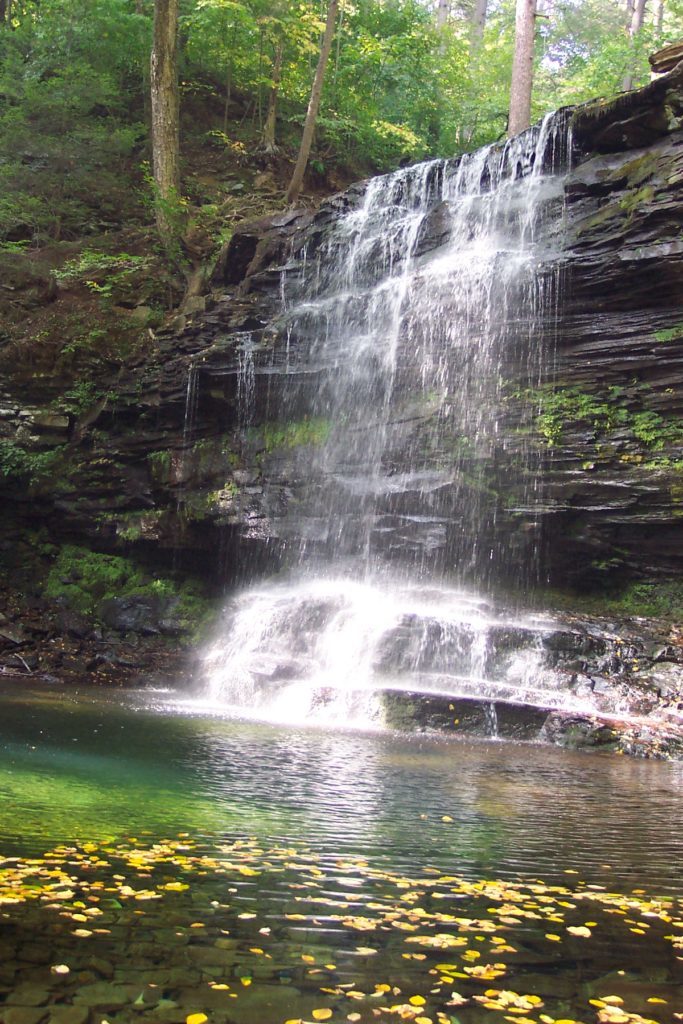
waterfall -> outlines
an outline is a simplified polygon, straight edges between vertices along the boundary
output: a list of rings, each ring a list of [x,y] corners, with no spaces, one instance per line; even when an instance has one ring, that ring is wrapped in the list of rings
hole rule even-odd
[[[325,425],[307,451],[302,484],[282,520],[281,535],[289,544],[291,571],[287,579],[246,588],[229,604],[221,632],[205,656],[205,672],[213,699],[281,721],[309,719],[367,725],[383,721],[383,694],[401,689],[563,706],[569,698],[559,683],[551,694],[539,638],[545,628],[498,613],[485,595],[505,577],[526,586],[543,571],[536,529],[514,530],[514,507],[501,523],[499,488],[505,481],[519,512],[539,503],[535,450],[521,431],[513,442],[502,428],[512,387],[521,393],[538,385],[553,357],[555,310],[562,275],[563,177],[572,147],[562,115],[553,115],[516,139],[452,161],[434,160],[368,181],[360,200],[337,219],[324,241],[292,253],[281,275],[281,311],[276,325],[290,386],[282,399],[279,419]],[[254,377],[251,345],[246,338],[239,351],[240,422],[249,423]],[[510,632],[517,630],[519,643],[510,645]]]

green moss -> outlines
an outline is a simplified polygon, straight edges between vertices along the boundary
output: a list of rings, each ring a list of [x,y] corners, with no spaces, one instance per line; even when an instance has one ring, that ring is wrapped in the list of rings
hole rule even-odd
[[[326,442],[330,434],[331,426],[330,421],[322,418],[307,418],[301,421],[295,421],[287,423],[268,423],[263,425],[259,432],[262,438],[266,451],[270,452],[280,449],[290,449],[307,445],[320,446]]]
[[[599,447],[605,443],[607,434],[615,430],[628,431],[636,441],[652,452],[683,444],[683,423],[679,417],[666,418],[649,409],[633,410],[623,388],[614,385],[605,391],[587,392],[575,387],[558,388],[544,387],[517,392],[512,396],[522,400],[535,409],[534,428],[551,448],[562,441],[566,428],[587,423],[595,433],[596,455]],[[623,461],[638,462],[638,456],[623,456]],[[647,468],[660,468],[650,464]]]
[[[76,545],[65,545],[60,550],[48,573],[45,585],[45,594],[48,598],[65,601],[74,610],[96,617],[101,603],[111,598],[136,595],[169,599],[176,599],[172,611],[173,617],[185,632],[196,632],[201,626],[211,609],[211,605],[204,595],[199,584],[187,581],[179,583],[167,577],[151,577],[131,559],[92,551]]]
[[[620,179],[625,175],[628,182],[631,187],[636,187],[649,178],[654,174],[658,166],[657,158],[651,153],[646,153],[617,168],[610,177],[613,179]]]
[[[145,578],[133,562],[120,556],[100,554],[74,545],[65,545],[61,549],[47,577],[45,589],[46,596],[56,599],[65,599],[70,606],[81,612],[94,613],[99,602],[110,597],[129,594],[144,586]]]
[[[656,340],[661,343],[667,343],[683,339],[683,322],[672,326],[674,327],[653,332],[653,335]]]
[[[579,225],[576,232],[578,236],[591,231],[593,228],[600,227],[610,220],[623,217],[624,209],[619,205],[608,204],[595,214],[588,218]]]
[[[638,209],[642,206],[652,201],[654,197],[654,188],[649,185],[634,192],[630,192],[620,199],[619,204],[620,208],[632,215]]]
[[[588,592],[565,591],[548,589],[534,595],[532,603],[550,608],[571,610],[573,613],[632,617],[631,616],[679,621],[683,618],[683,581],[677,580],[637,581],[626,584],[619,589],[607,589]],[[610,571],[619,571],[624,565],[619,557],[595,562],[593,568],[598,572],[603,571],[607,582]]]

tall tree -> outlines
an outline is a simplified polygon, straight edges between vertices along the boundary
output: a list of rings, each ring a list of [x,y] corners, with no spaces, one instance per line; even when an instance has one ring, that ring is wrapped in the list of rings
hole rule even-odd
[[[451,4],[451,0],[438,0],[436,11],[436,25],[437,29],[442,29],[447,24],[450,14]]]
[[[12,0],[0,0],[0,23],[10,23],[12,12]]]
[[[479,50],[482,42],[486,21],[488,4],[488,0],[475,0],[470,17],[470,51],[472,58]]]
[[[632,45],[633,51],[633,63],[635,63],[635,47],[637,39],[643,27],[646,0],[633,0],[629,25],[628,26],[628,32]],[[622,84],[622,89],[625,91],[631,90],[634,85],[635,75],[633,67],[625,74]]]
[[[339,0],[330,0],[327,12],[326,22],[318,61],[303,129],[301,144],[296,164],[286,194],[286,201],[291,204],[296,201],[300,192],[312,144],[316,121],[320,104],[325,72],[332,44],[339,4]]]
[[[275,45],[275,50],[272,69],[271,85],[268,100],[267,114],[264,126],[262,142],[263,149],[267,155],[274,155],[277,151],[275,135],[276,131],[277,104],[282,74],[282,67],[284,51],[284,41],[280,38]]]
[[[511,137],[529,127],[531,118],[531,100],[533,81],[534,37],[537,0],[516,0],[515,40],[508,120],[508,136]]]
[[[155,0],[153,38],[150,66],[152,149],[153,173],[156,191],[156,222],[162,242],[168,249],[172,245],[177,229],[174,214],[180,195],[179,148],[178,30],[178,0]]]

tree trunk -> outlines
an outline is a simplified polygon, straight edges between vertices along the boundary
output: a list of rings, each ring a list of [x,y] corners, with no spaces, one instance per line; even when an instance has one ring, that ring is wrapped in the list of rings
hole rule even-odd
[[[635,0],[632,13],[629,34],[632,39],[639,33],[643,25],[646,0]]]
[[[436,28],[440,29],[444,28],[448,21],[450,14],[451,0],[438,0],[436,12]]]
[[[149,64],[143,60],[142,75],[142,87],[143,109],[144,122],[148,132],[151,137],[151,110],[150,103],[151,99],[150,95]],[[142,16],[146,15],[144,0],[135,0],[135,11],[137,15]]]
[[[634,0],[629,28],[629,35],[633,43],[642,29],[644,18],[646,0]],[[633,71],[629,71],[624,77],[622,84],[622,90],[627,91],[633,89],[635,76]]]
[[[475,0],[471,15],[470,46],[470,55],[473,56],[479,51],[483,38],[486,21],[488,0]]]
[[[225,88],[224,113],[223,116],[223,131],[227,136],[229,117],[229,110],[231,101],[232,85],[232,64],[228,64],[226,71]]]
[[[275,139],[276,128],[277,106],[282,70],[284,44],[280,39],[276,46],[272,71],[272,82],[268,100],[267,114],[263,134],[262,145],[266,154],[271,155],[275,154],[277,150]]]
[[[536,0],[517,0],[516,9],[515,45],[512,72],[508,126],[508,136],[511,137],[529,127],[531,115],[531,101],[533,78],[534,37],[536,6]]]
[[[318,63],[314,78],[298,156],[291,180],[286,193],[286,201],[291,204],[295,202],[299,195],[311,148],[321,97],[325,71],[333,40],[339,0],[330,0],[327,13],[327,18]]]
[[[655,32],[655,37],[659,43],[663,34],[664,6],[664,0],[655,0],[653,8],[653,17]]]
[[[180,194],[179,156],[179,97],[177,64],[178,0],[155,0],[153,44],[150,65],[153,173],[156,189],[156,220],[160,236],[165,246],[170,248],[178,229],[176,210]]]

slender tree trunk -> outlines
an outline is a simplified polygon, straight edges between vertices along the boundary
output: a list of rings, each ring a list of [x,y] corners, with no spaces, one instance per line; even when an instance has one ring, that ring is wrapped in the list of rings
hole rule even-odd
[[[327,12],[326,24],[317,67],[314,78],[297,161],[286,194],[286,201],[291,204],[298,198],[311,149],[317,116],[320,104],[325,71],[332,44],[338,8],[339,0],[330,0]]]
[[[533,78],[534,39],[536,0],[517,0],[516,11],[515,45],[512,72],[508,126],[508,136],[512,137],[530,126],[531,115],[531,101]]]
[[[156,200],[156,220],[160,236],[165,246],[169,249],[177,230],[173,215],[173,207],[178,202],[180,191],[179,156],[179,97],[177,64],[178,34],[178,0],[155,0],[153,44],[150,65],[153,175],[157,191]]]
[[[338,93],[337,87],[338,77],[340,66],[340,60],[342,40],[342,29],[344,17],[344,9],[342,8],[339,14],[339,23],[337,29],[336,49],[332,87],[333,104],[336,105]]]
[[[143,114],[145,124],[151,137],[151,108],[150,103],[151,99],[150,92],[149,64],[143,60],[142,76]],[[137,15],[142,16],[146,15],[144,0],[135,0],[135,11]]]
[[[444,28],[448,21],[450,14],[451,0],[438,0],[436,12],[436,28],[440,29]]]
[[[646,0],[635,0],[633,7],[629,32],[630,37],[634,38],[643,27]]]
[[[470,56],[472,57],[480,50],[486,23],[488,0],[475,0],[471,15],[470,44]]]
[[[264,36],[264,32],[262,27],[259,36],[259,51],[258,74],[258,88],[257,92],[258,108],[258,118],[259,130],[263,131],[263,58]]]
[[[663,34],[664,6],[664,0],[655,0],[653,7],[653,18],[656,38],[658,43],[661,42],[661,38]]]
[[[0,0],[0,23],[5,23],[9,24],[11,22],[12,12],[12,0]]]
[[[277,104],[281,79],[284,48],[283,41],[279,40],[276,46],[272,71],[272,82],[268,100],[267,114],[262,139],[263,150],[269,155],[275,154],[277,150],[275,139],[276,133]]]
[[[646,0],[634,0],[629,28],[629,35],[632,43],[634,43],[643,26]],[[622,89],[625,91],[633,90],[635,77],[633,69],[624,76],[622,83]]]
[[[232,82],[232,64],[229,63],[226,70],[225,89],[224,114],[223,117],[223,130],[224,134],[227,134],[229,118],[229,109],[231,100]]]

